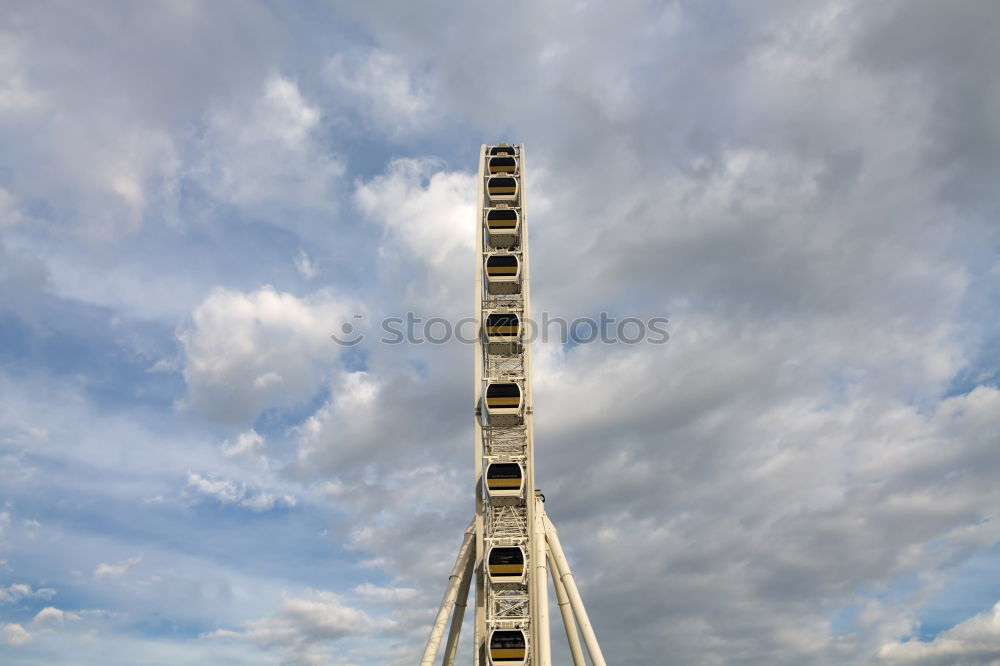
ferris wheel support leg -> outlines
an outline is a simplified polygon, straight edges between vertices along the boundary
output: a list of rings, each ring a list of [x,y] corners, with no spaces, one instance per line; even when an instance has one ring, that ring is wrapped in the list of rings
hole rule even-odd
[[[469,561],[472,555],[472,548],[475,535],[475,521],[467,529],[454,566],[449,579],[448,585],[419,666],[432,666],[437,654],[448,619],[449,614],[455,604],[460,586],[467,571]]]
[[[557,531],[547,516],[543,515],[546,532],[546,539],[550,546],[559,577],[563,583],[573,611],[576,617],[593,666],[606,666],[606,663],[575,582],[575,580],[558,538]]]
[[[532,582],[535,587],[535,594],[537,609],[534,628],[536,639],[537,658],[536,666],[551,666],[551,649],[549,623],[548,588],[545,537],[545,526],[543,521],[544,511],[541,499],[535,499],[536,505],[534,519],[534,531],[532,561],[534,569]]]
[[[550,571],[556,596],[567,638],[574,666],[586,666],[586,664],[578,634],[576,621],[563,583],[551,552],[551,546],[547,550],[550,562]]]
[[[474,559],[470,554],[467,558],[467,565],[460,584],[454,610],[452,615],[451,624],[443,658],[442,666],[454,666],[463,621],[471,582],[473,578]]]

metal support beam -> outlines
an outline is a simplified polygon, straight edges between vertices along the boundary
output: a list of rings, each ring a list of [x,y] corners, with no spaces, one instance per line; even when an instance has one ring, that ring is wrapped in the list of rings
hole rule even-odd
[[[543,500],[539,497],[533,497],[535,504],[532,549],[533,583],[535,587],[536,611],[534,626],[537,653],[536,666],[551,666],[551,652],[549,623],[548,584],[546,552],[545,526],[542,519],[544,515]]]
[[[549,547],[547,553],[549,557],[550,571],[557,600],[574,666],[586,666],[579,637],[575,618],[563,583],[556,566]]]
[[[455,603],[464,574],[468,568],[468,564],[473,552],[473,546],[475,535],[475,524],[473,521],[467,529],[457,558],[449,579],[448,585],[419,666],[432,666],[438,652],[448,617]]]
[[[484,657],[484,647],[486,639],[486,591],[483,567],[485,526],[483,517],[485,512],[482,462],[483,458],[483,441],[481,425],[483,362],[480,334],[482,323],[483,271],[483,223],[482,218],[485,200],[483,186],[486,167],[486,154],[487,146],[483,144],[480,150],[478,169],[476,240],[474,275],[475,288],[473,307],[477,340],[475,353],[473,414],[474,418],[474,440],[475,538],[474,573],[476,578],[475,599],[475,617],[473,631],[474,651],[473,666],[487,666]]]
[[[467,559],[467,565],[460,584],[454,610],[452,614],[451,624],[443,658],[442,666],[454,666],[460,635],[468,598],[471,581],[474,577],[474,558],[471,554]]]
[[[606,666],[606,663],[575,582],[575,580],[558,538],[557,531],[547,516],[543,515],[547,538],[560,579],[563,583],[573,611],[577,621],[593,666]]]

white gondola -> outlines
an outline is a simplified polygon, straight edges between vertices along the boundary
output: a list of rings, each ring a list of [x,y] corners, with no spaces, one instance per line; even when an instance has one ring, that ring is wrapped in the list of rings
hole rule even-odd
[[[519,425],[523,424],[524,402],[520,385],[515,382],[501,381],[488,383],[485,392],[485,410],[487,422],[490,426],[506,426]]]
[[[513,201],[517,198],[518,188],[517,178],[509,175],[488,176],[486,189],[489,199],[494,202],[503,201]]]
[[[520,262],[516,254],[499,252],[488,254],[485,263],[485,269],[488,292],[492,294],[515,294],[521,292],[520,275]]]
[[[515,157],[507,155],[500,155],[496,156],[491,156],[488,160],[487,164],[489,174],[493,175],[500,174],[514,174],[517,170],[517,161]]]
[[[524,549],[520,546],[500,546],[496,545],[489,549],[487,557],[487,571],[491,584],[498,585],[524,585],[526,569]]]
[[[504,310],[487,312],[483,324],[483,333],[484,343],[487,347],[488,352],[492,354],[515,354],[521,351],[522,332],[520,319],[517,313]]]
[[[519,629],[510,630],[504,629],[496,629],[491,632],[489,643],[489,662],[498,666],[524,666],[526,662],[527,650],[527,642],[524,632]]]
[[[517,462],[505,462],[491,461],[487,466],[485,474],[487,493],[492,503],[499,505],[505,505],[520,503],[523,498],[525,479],[524,471],[522,465]]]
[[[510,248],[517,244],[520,231],[520,221],[517,209],[502,205],[487,210],[485,219],[489,245],[494,248]]]

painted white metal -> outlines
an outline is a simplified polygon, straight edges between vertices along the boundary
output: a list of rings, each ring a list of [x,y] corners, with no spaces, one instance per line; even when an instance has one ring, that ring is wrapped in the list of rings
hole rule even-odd
[[[590,657],[593,666],[606,666],[604,658],[577,587],[575,580],[558,538],[557,531],[547,516],[543,515],[547,540],[551,550],[558,574],[564,585]]]
[[[432,666],[437,654],[448,618],[455,604],[462,578],[468,567],[468,561],[473,552],[475,532],[473,521],[466,530],[463,541],[450,576],[448,585],[419,666]]]
[[[540,666],[544,654],[539,648],[548,644],[548,637],[541,638],[537,620],[542,612],[540,600],[538,596],[533,566],[535,554],[535,513],[540,504],[535,498],[536,485],[534,460],[533,413],[533,392],[531,384],[531,346],[526,335],[522,355],[523,388],[525,395],[525,440],[527,515],[529,530],[529,549],[532,555],[532,562],[526,563],[532,565],[532,579],[529,583],[529,589],[536,588],[529,601],[531,616],[530,630],[532,641],[532,663],[536,666]],[[529,221],[526,191],[523,181],[527,157],[522,143],[517,150],[518,167],[520,216],[519,222],[520,236],[517,246],[521,252],[519,270],[521,281],[522,310],[525,322],[529,321],[531,314],[531,301],[529,253]],[[547,618],[547,598],[544,613]],[[547,619],[544,630],[547,635]]]
[[[574,666],[586,666],[574,615],[563,583],[553,559],[551,552],[551,547],[546,544],[551,576],[569,647]]]
[[[474,311],[477,335],[475,346],[474,391],[475,518],[469,528],[420,665],[431,666],[439,648],[449,613],[452,621],[441,665],[454,666],[468,592],[475,576],[474,666],[486,666],[494,661],[488,641],[495,631],[520,631],[525,638],[523,663],[527,666],[551,666],[547,572],[550,568],[575,666],[585,666],[576,627],[578,621],[594,666],[604,666],[604,661],[564,556],[535,488],[530,334],[530,265],[528,253],[528,219],[524,182],[525,158],[524,145],[481,146],[478,174]],[[518,490],[488,492],[483,474],[491,462],[515,463],[521,468],[523,482]],[[488,575],[487,555],[493,547],[522,549],[524,577]],[[511,339],[484,331],[484,321],[490,313],[516,313],[520,328]],[[489,209],[511,209],[517,214],[513,230],[500,232],[486,224]],[[492,409],[487,405],[486,390],[495,384],[515,384],[521,391],[517,407],[507,405],[511,396],[496,395]],[[516,258],[516,273],[508,276],[487,274],[487,259],[499,256]],[[487,186],[497,178],[513,179],[506,191],[491,194]],[[493,160],[494,172],[500,165],[511,170],[490,174],[490,155],[512,156],[513,160]]]
[[[537,666],[551,666],[551,654],[549,624],[548,591],[548,583],[544,515],[543,501],[539,496],[533,499],[536,504],[533,529],[533,559],[536,608],[533,625],[535,631],[536,659]]]
[[[477,436],[479,461],[477,499],[483,505],[482,560],[478,563],[485,609],[485,638],[495,631],[518,630],[525,634],[526,663],[539,666],[535,630],[537,611],[535,597],[534,492],[529,344],[491,344],[481,335],[476,345],[480,417]],[[476,287],[478,331],[490,312],[515,312],[523,323],[530,313],[527,267],[524,262],[527,228],[523,181],[524,167],[523,146],[483,146],[479,179],[480,206],[477,211],[477,257],[479,264]],[[501,495],[484,492],[482,474],[490,461],[498,458],[517,463],[524,473],[522,489],[519,493]],[[519,547],[523,554],[523,577],[488,576],[485,557],[492,547]],[[516,170],[501,177],[513,179],[513,191],[497,195],[489,193],[488,184],[497,178],[482,168],[483,158],[498,149],[515,157]],[[489,208],[498,207],[498,200],[518,214],[515,237],[502,239],[503,247],[491,243],[501,238],[490,232],[486,220]],[[515,384],[519,390],[518,405],[505,406],[509,399],[490,406],[486,393],[490,386]],[[492,279],[486,272],[488,258],[501,255],[516,260],[516,274]]]
[[[484,539],[485,523],[485,510],[482,463],[484,452],[481,423],[483,362],[481,350],[478,343],[474,358],[474,418],[475,518],[475,558],[474,567],[476,579],[475,599],[474,652],[474,666],[485,666],[486,616],[486,604],[484,563],[485,545]],[[476,240],[476,254],[474,264],[474,280],[475,288],[473,308],[476,330],[480,332],[482,325],[483,257],[483,233],[477,227]],[[487,145],[482,144],[478,168],[477,207],[477,215],[484,209],[485,203],[483,182],[485,177]]]
[[[466,558],[467,562],[458,591],[454,609],[452,615],[448,638],[446,643],[442,666],[454,666],[459,641],[471,583],[474,576],[474,552],[471,556]]]

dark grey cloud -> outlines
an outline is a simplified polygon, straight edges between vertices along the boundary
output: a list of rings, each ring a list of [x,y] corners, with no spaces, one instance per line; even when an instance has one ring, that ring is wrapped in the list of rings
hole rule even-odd
[[[942,393],[967,359],[955,334],[964,324],[960,306],[979,268],[968,264],[968,243],[996,241],[977,221],[992,204],[988,194],[960,191],[961,214],[941,180],[948,170],[928,148],[944,141],[937,103],[954,85],[934,82],[953,55],[928,48],[915,57],[904,46],[923,32],[961,34],[991,8],[981,2],[948,9],[965,16],[936,27],[935,10],[898,5],[877,10],[840,2],[806,8],[776,3],[722,13],[680,3],[654,7],[635,4],[603,12],[557,7],[536,13],[516,4],[490,24],[475,6],[442,21],[442,5],[387,16],[365,13],[381,43],[426,68],[452,111],[529,145],[536,306],[576,314],[620,304],[672,316],[672,341],[661,349],[578,348],[536,364],[539,471],[556,522],[562,524],[609,652],[627,664],[670,652],[678,663],[857,663],[876,662],[883,628],[908,626],[921,595],[911,596],[909,610],[867,597],[858,590],[883,589],[920,570],[930,581],[997,537],[988,526],[996,499],[988,483],[996,462],[981,433],[996,392],[991,389],[941,402]],[[880,623],[835,629],[831,619],[845,607],[880,604]],[[496,29],[453,33],[452,24],[480,19]],[[956,120],[988,108],[988,101],[968,97]],[[981,65],[963,77],[986,83],[993,74]],[[950,544],[934,557],[923,550],[931,542]],[[921,86],[900,78],[903,69],[918,72]]]
[[[994,37],[1000,25],[1000,11],[994,3],[974,0],[945,5],[926,1],[889,3],[880,7],[864,7],[865,20],[854,51],[859,65],[889,79],[894,89],[912,88],[922,97],[922,108],[899,109],[926,117],[926,132],[921,143],[925,168],[940,179],[938,191],[944,199],[971,217],[995,215],[998,201],[994,185],[998,176],[997,150],[1000,146],[1000,130],[995,121],[1000,103],[995,92],[1000,81],[993,65],[1000,56],[1000,49]]]

